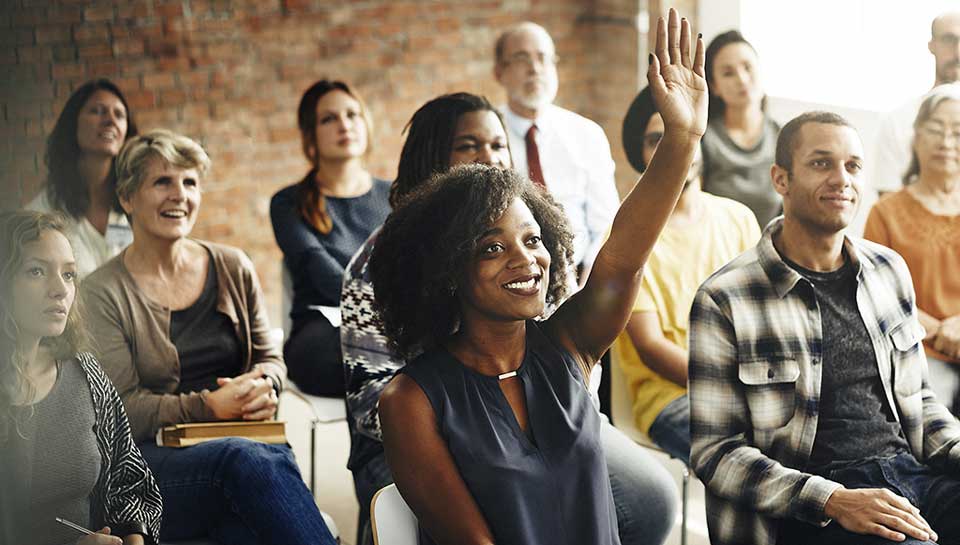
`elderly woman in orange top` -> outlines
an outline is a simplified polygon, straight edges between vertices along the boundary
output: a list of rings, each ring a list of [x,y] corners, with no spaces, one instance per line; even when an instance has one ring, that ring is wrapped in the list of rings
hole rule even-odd
[[[883,196],[870,212],[865,230],[865,238],[888,246],[903,256],[912,274],[920,320],[926,331],[925,345],[930,368],[931,384],[938,395],[956,414],[960,407],[957,396],[960,379],[960,84],[946,84],[932,90],[922,104],[914,124],[915,131],[911,164],[904,177],[905,186],[901,191]]]

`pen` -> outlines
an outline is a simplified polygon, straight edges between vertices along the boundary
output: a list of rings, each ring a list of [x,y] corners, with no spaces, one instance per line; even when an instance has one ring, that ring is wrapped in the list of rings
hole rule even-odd
[[[93,535],[94,532],[68,520],[59,517],[55,517],[55,520],[59,523],[71,528],[81,533],[88,535]]]

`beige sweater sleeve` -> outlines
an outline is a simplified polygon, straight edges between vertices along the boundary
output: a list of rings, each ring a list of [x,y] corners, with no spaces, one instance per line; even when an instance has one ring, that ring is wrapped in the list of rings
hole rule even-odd
[[[93,341],[93,348],[104,370],[119,392],[130,421],[133,436],[137,442],[151,439],[160,427],[177,423],[216,420],[202,398],[202,393],[179,394],[158,392],[144,387],[141,375],[142,370],[156,374],[158,369],[172,365],[163,355],[155,352],[148,346],[138,347],[137,338],[144,338],[142,328],[155,329],[154,334],[163,335],[155,326],[156,320],[144,312],[138,312],[139,306],[125,295],[124,280],[116,274],[110,274],[109,264],[84,281],[82,288],[87,309],[88,325]]]

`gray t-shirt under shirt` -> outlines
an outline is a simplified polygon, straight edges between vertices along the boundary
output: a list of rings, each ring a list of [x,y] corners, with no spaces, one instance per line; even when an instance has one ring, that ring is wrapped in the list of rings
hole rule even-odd
[[[785,262],[811,283],[820,310],[823,341],[822,373],[817,431],[807,470],[813,474],[827,475],[832,469],[877,456],[886,456],[909,451],[909,447],[887,401],[880,377],[872,342],[856,303],[857,282],[856,271],[849,261],[836,271],[822,273],[808,270],[784,258]]]
[[[33,405],[33,414],[20,428],[21,435],[13,432],[4,448],[4,463],[13,463],[4,469],[3,483],[21,494],[19,505],[11,506],[20,513],[14,519],[19,527],[15,529],[23,544],[46,545],[74,544],[81,534],[54,521],[54,517],[60,517],[89,528],[91,523],[91,497],[99,477],[101,458],[94,431],[95,415],[90,389],[83,371],[77,361],[60,362],[56,382],[46,397]],[[29,414],[30,406],[15,409],[23,415]]]
[[[741,202],[753,211],[761,228],[781,213],[782,205],[781,197],[773,188],[770,176],[770,170],[775,160],[776,143],[780,129],[779,124],[765,116],[761,138],[752,149],[744,149],[731,140],[721,118],[710,120],[701,142],[703,157],[703,189],[709,193]]]

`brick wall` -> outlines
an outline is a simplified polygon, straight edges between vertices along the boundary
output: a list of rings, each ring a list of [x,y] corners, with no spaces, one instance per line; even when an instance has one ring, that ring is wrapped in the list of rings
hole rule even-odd
[[[373,0],[348,2],[328,0],[87,0],[5,0],[0,8],[0,101],[0,178],[3,209],[27,202],[39,189],[46,173],[42,160],[45,139],[69,94],[80,84],[97,76],[113,79],[126,94],[142,130],[164,126],[202,141],[215,163],[207,180],[196,236],[240,246],[253,258],[269,300],[271,319],[278,323],[280,254],[274,243],[268,215],[269,198],[276,190],[301,178],[308,166],[301,153],[294,114],[302,91],[317,78],[332,77],[352,82],[369,105],[376,129],[368,167],[376,175],[390,180],[395,174],[403,126],[418,105],[440,93],[464,90],[485,94],[497,104],[504,98],[492,75],[492,45],[500,29],[525,18],[542,23],[554,36],[561,59],[559,104],[597,120],[607,130],[618,166],[618,185],[623,193],[636,176],[625,160],[620,144],[620,120],[644,75],[647,18],[664,11],[660,0],[630,0],[480,0],[465,4],[456,0],[403,1]],[[696,0],[680,1],[690,14]]]

